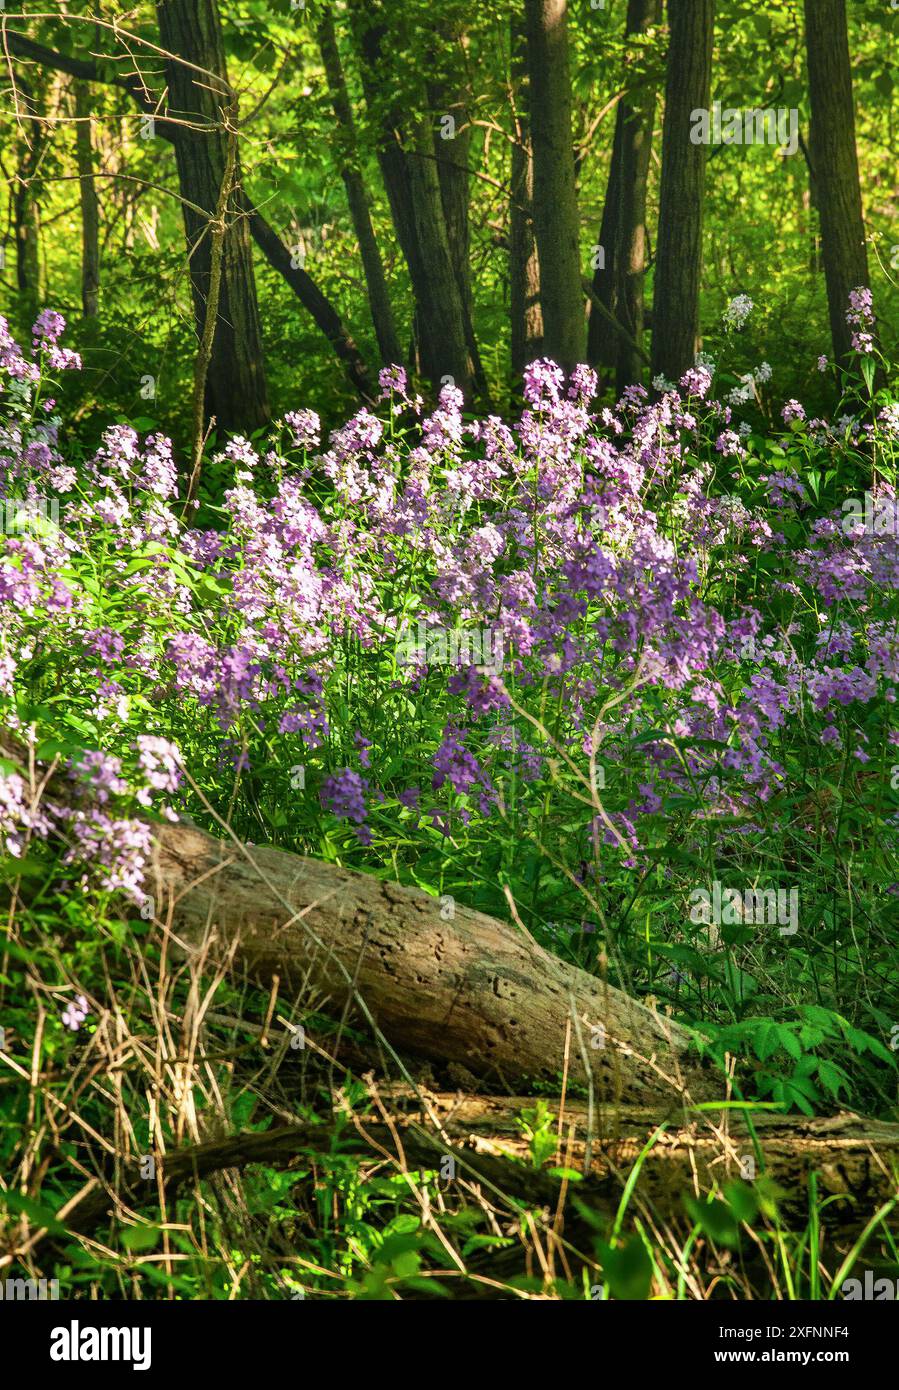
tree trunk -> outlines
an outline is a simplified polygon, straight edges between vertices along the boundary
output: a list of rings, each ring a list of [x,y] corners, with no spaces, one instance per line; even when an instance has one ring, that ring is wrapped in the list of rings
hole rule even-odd
[[[157,836],[152,893],[161,920],[172,903],[174,928],[189,950],[197,948],[211,926],[216,935],[211,956],[233,952],[230,968],[266,983],[275,977],[296,997],[308,989],[328,997],[327,1010],[339,1014],[349,1006],[357,1027],[374,1026],[393,1047],[444,1063],[456,1062],[476,1076],[507,1085],[536,1080],[558,1083],[565,1066],[566,1044],[570,1079],[595,1086],[597,1097],[633,1103],[669,1103],[683,1085],[699,1098],[717,1092],[718,1085],[687,1052],[688,1036],[680,1026],[583,971],[543,951],[527,933],[458,904],[444,921],[439,902],[422,891],[270,848],[234,849],[195,828],[182,825],[153,827]]]
[[[198,341],[202,339],[211,269],[210,223],[214,216],[227,163],[229,113],[237,104],[228,81],[222,36],[215,0],[156,0],[161,46],[174,57],[165,63],[168,88],[167,115],[179,123],[171,126],[181,191]],[[236,430],[248,433],[267,424],[270,418],[263,359],[262,340],[248,227],[244,216],[234,216],[241,181],[238,167],[235,191],[229,200],[217,321],[207,381],[206,409],[221,431]]]
[[[39,206],[33,190],[33,176],[28,172],[32,162],[26,153],[25,159],[18,169],[13,206],[16,247],[16,284],[19,314],[23,330],[29,332],[40,307],[40,221]]]
[[[338,47],[332,12],[325,8],[318,29],[318,40],[335,116],[343,143],[342,173],[352,222],[359,246],[365,277],[371,315],[383,366],[402,363],[403,355],[397,334],[382,261],[372,223],[368,195],[359,165],[355,125]]]
[[[868,285],[868,268],[855,133],[855,121],[845,0],[805,0],[807,54],[811,116],[811,152],[815,179],[814,198],[819,207],[823,256],[833,348],[836,360],[845,360],[850,356],[852,330],[845,319],[851,290]]]
[[[675,382],[694,362],[699,340],[699,302],[702,255],[703,210],[707,145],[691,140],[692,111],[709,109],[714,32],[715,0],[668,0],[670,33],[667,68],[661,180],[653,310],[652,375],[660,374]]]
[[[82,257],[81,290],[84,318],[92,318],[98,315],[100,274],[99,208],[94,177],[92,142],[91,90],[86,84],[75,83],[76,157],[79,179],[82,232]]]
[[[416,332],[422,370],[437,388],[448,375],[464,393],[470,393],[474,371],[462,302],[450,252],[431,131],[425,117],[412,118],[384,101],[384,91],[389,89],[383,78],[385,29],[384,11],[379,9],[374,18],[371,6],[356,1],[351,12],[359,51],[362,80],[367,103],[379,129],[378,158],[398,240],[408,267],[413,292]]]
[[[474,373],[462,301],[450,251],[429,122],[423,117],[415,124],[405,156],[410,201],[419,251],[413,262],[419,266],[419,282],[414,286],[421,335],[420,347],[423,370],[435,386],[439,386],[443,377],[450,376],[454,384],[466,394],[470,395]]]
[[[470,258],[470,161],[472,137],[468,106],[470,94],[460,73],[451,92],[449,82],[432,82],[428,84],[429,105],[440,126],[434,131],[433,142],[445,226],[450,257],[460,296],[470,366],[477,393],[484,397],[487,387],[474,329],[474,310]],[[464,34],[454,36],[454,59],[461,68],[465,53]],[[452,127],[446,131],[444,117],[451,117]]]
[[[35,190],[35,181],[46,143],[46,127],[41,106],[34,97],[30,84],[20,77],[17,82],[22,106],[32,119],[24,121],[28,138],[22,140],[12,199],[12,206],[16,252],[16,283],[18,312],[21,329],[30,336],[31,327],[41,306],[40,273],[40,218],[39,205]]]
[[[613,320],[617,320],[617,303],[618,283],[616,275],[616,263],[622,192],[622,156],[624,108],[622,99],[617,108],[613,139],[612,154],[600,227],[598,244],[592,248],[593,262],[592,293],[607,311],[606,315],[600,312],[593,301],[590,305],[587,344],[587,358],[591,365],[599,369],[614,367],[618,352],[618,337]]]
[[[641,381],[642,360],[629,341],[642,348],[644,328],[644,285],[646,258],[646,204],[656,98],[655,88],[650,85],[621,107],[622,123],[620,204],[614,255],[614,271],[616,282],[616,315],[629,337],[620,335],[617,345],[617,389],[619,394],[629,385]],[[642,33],[660,21],[661,0],[628,0],[627,31],[629,35]]]
[[[540,295],[540,273],[533,226],[533,153],[530,126],[526,34],[517,15],[513,11],[511,26],[512,77],[516,104],[515,114],[517,127],[511,153],[509,273],[510,286],[511,366],[514,384],[519,387],[524,366],[542,354],[543,323]]]
[[[571,100],[567,32],[567,0],[525,0],[534,164],[534,221],[540,264],[545,353],[568,371],[585,357],[584,299],[581,285],[577,197],[571,119]]]
[[[557,1209],[562,1183],[560,1164],[586,1174],[575,1190],[582,1206],[611,1218],[618,1209],[627,1175],[654,1135],[637,1173],[633,1192],[640,1211],[650,1208],[658,1221],[684,1221],[683,1195],[713,1190],[754,1172],[758,1158],[741,1115],[733,1111],[722,1126],[722,1113],[657,1134],[666,1114],[647,1107],[598,1107],[591,1116],[582,1102],[548,1106],[558,1117],[559,1146],[552,1158],[555,1168],[534,1168],[528,1143],[519,1123],[521,1112],[536,1105],[534,1096],[488,1097],[380,1086],[371,1088],[389,1118],[357,1113],[341,1129],[341,1148],[392,1161],[399,1171],[440,1169],[448,1153],[454,1157],[459,1179],[485,1186],[494,1200]],[[899,1126],[848,1114],[810,1120],[762,1114],[753,1116],[766,1176],[782,1189],[781,1207],[797,1216],[808,1213],[810,1176],[816,1173],[818,1196],[832,1198],[820,1212],[824,1225],[854,1232],[864,1227],[878,1207],[897,1196],[897,1184],[889,1169],[899,1161]],[[277,1168],[308,1166],[308,1155],[333,1153],[334,1125],[320,1122],[277,1126],[264,1131],[246,1131],[156,1156],[167,1201],[215,1174],[259,1164]],[[120,1164],[124,1174],[119,1191],[92,1189],[63,1217],[67,1229],[87,1235],[106,1219],[159,1201],[159,1188],[138,1174],[136,1161]],[[576,1208],[566,1208],[565,1232],[570,1242],[590,1234]]]
[[[253,238],[273,269],[281,275],[331,343],[338,358],[342,361],[348,378],[356,391],[366,400],[374,400],[375,392],[367,366],[354,339],[335,308],[304,269],[294,264],[290,250],[262,215],[254,209],[245,194],[241,194],[240,205]]]
[[[470,230],[469,207],[470,191],[469,158],[471,146],[471,129],[461,94],[455,101],[442,101],[445,91],[431,86],[429,90],[430,106],[440,121],[442,113],[453,118],[455,132],[445,138],[439,129],[434,132],[434,150],[451,262],[456,276],[464,310],[470,322],[473,303],[470,264]]]

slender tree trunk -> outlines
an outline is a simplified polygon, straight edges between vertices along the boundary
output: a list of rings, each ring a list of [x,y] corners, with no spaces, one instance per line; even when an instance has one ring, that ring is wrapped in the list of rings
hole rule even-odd
[[[443,211],[451,260],[458,284],[464,310],[470,319],[473,302],[470,263],[470,226],[469,211],[470,189],[469,160],[471,145],[471,129],[462,96],[453,101],[445,101],[446,90],[429,85],[429,103],[440,122],[443,115],[452,117],[455,131],[444,138],[441,128],[434,131],[434,151],[437,167]]]
[[[435,385],[445,375],[451,375],[456,386],[470,393],[474,373],[465,321],[465,313],[450,249],[429,122],[424,118],[416,124],[407,157],[409,189],[424,273],[416,290],[421,316],[422,339],[421,348],[423,370]]]
[[[351,11],[366,101],[379,127],[378,158],[396,232],[409,271],[415,307],[415,329],[422,370],[436,387],[448,375],[463,392],[470,393],[474,369],[468,346],[464,309],[451,256],[431,131],[426,118],[411,118],[384,100],[384,43],[386,36],[385,11],[356,0]]]
[[[228,139],[226,113],[236,102],[228,81],[222,36],[215,0],[156,0],[161,46],[176,57],[166,61],[169,117],[184,124],[171,126],[182,195],[186,201],[183,210],[198,340],[202,340],[212,263],[210,223],[215,214],[227,162]],[[206,408],[221,430],[251,431],[265,425],[270,418],[264,368],[261,331],[248,226],[244,217],[233,215],[240,184],[239,168],[227,212],[228,225],[222,252],[222,269],[218,314],[207,379]]]
[[[26,160],[19,167],[13,204],[16,247],[16,284],[19,310],[23,328],[30,329],[40,306],[40,221],[39,206],[33,190],[32,176],[28,172],[32,160],[26,156]]]
[[[39,118],[42,114],[41,106],[35,98],[29,83],[19,77],[17,82],[21,104],[32,119],[26,122],[27,138],[22,140],[13,193],[12,205],[16,253],[16,277],[17,305],[22,331],[29,332],[40,307],[40,213],[35,181],[46,143],[46,124]]]
[[[622,190],[622,156],[624,111],[623,102],[619,102],[616,115],[611,159],[599,235],[598,245],[592,248],[594,261],[593,267],[592,290],[597,299],[608,310],[608,315],[600,313],[595,304],[591,304],[588,323],[587,359],[596,368],[615,366],[618,350],[618,336],[609,315],[617,317],[617,291],[616,262]]]
[[[87,84],[75,83],[76,157],[79,179],[82,231],[82,260],[81,283],[82,306],[84,318],[92,318],[98,315],[100,275],[99,208],[94,176],[92,138],[91,89]]]
[[[703,208],[707,146],[691,140],[692,111],[709,108],[714,32],[715,0],[668,0],[670,33],[667,68],[659,218],[653,311],[652,372],[675,381],[694,363],[699,337],[699,302],[702,253]]]
[[[543,335],[539,265],[533,226],[533,156],[530,127],[526,35],[519,17],[513,12],[511,30],[512,75],[517,127],[511,153],[509,267],[511,334],[511,365],[514,382],[518,385],[525,365],[541,355]]]
[[[571,100],[567,32],[567,0],[525,0],[534,159],[534,221],[540,264],[545,353],[568,371],[585,357],[584,297],[581,286],[577,197],[571,121]]]
[[[868,285],[868,266],[856,144],[853,95],[845,0],[805,0],[807,55],[812,129],[811,150],[822,235],[822,245],[833,349],[838,360],[847,358],[851,351],[852,330],[845,320],[851,290]]]
[[[646,256],[646,203],[656,97],[654,87],[647,87],[623,107],[622,126],[620,208],[615,247],[616,315],[632,341],[640,349],[643,343],[644,321],[644,287]],[[628,385],[640,381],[643,369],[641,357],[625,336],[620,335],[617,345],[617,386],[619,393]],[[658,23],[661,17],[661,0],[628,0],[627,34],[639,34]]]
[[[374,391],[367,365],[354,339],[335,308],[304,269],[293,264],[291,252],[268,222],[250,203],[246,195],[241,193],[240,204],[252,236],[272,268],[281,275],[330,342],[337,356],[343,364],[350,382],[365,400],[373,399]]]
[[[461,33],[454,37],[454,55],[460,70],[454,91],[445,82],[428,83],[429,103],[439,122],[433,140],[448,247],[461,301],[468,353],[475,385],[480,396],[486,392],[486,383],[474,329],[474,306],[470,259],[470,163],[472,136],[468,107],[470,95],[461,69],[465,56],[465,38]],[[451,117],[452,125],[448,130],[444,117]]]
[[[617,365],[617,390],[641,379],[643,363],[637,348],[641,348],[644,325],[643,291],[646,256],[646,199],[656,95],[652,87],[640,92],[630,101],[623,97],[617,108],[612,157],[599,240],[604,258],[594,271],[593,292],[612,318],[591,306],[588,334],[588,360],[596,367]],[[626,39],[644,32],[661,19],[661,0],[629,0],[625,28]],[[627,330],[627,336],[616,331],[613,319]]]
[[[358,151],[354,119],[340,57],[332,12],[326,7],[318,28],[318,40],[330,92],[332,105],[343,143],[342,173],[352,222],[358,242],[365,275],[369,305],[382,363],[388,365],[403,361],[381,257],[371,219],[369,200],[363,177],[358,164]]]

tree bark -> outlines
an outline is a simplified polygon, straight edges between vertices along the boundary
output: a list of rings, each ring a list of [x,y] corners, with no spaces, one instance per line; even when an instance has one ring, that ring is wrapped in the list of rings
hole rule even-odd
[[[12,201],[16,254],[16,282],[18,315],[23,332],[29,334],[40,307],[40,213],[35,183],[47,140],[46,127],[41,104],[35,97],[30,83],[20,78],[18,82],[20,102],[30,119],[25,122],[26,134],[21,143]]]
[[[694,362],[699,340],[699,311],[704,193],[707,145],[691,142],[692,111],[709,108],[715,16],[715,0],[668,0],[670,33],[667,68],[661,180],[653,310],[652,371],[676,382]]]
[[[351,12],[366,102],[378,131],[378,158],[397,238],[409,271],[415,307],[416,333],[422,371],[437,388],[448,375],[464,393],[470,394],[474,371],[461,296],[452,260],[430,127],[424,118],[411,119],[383,94],[391,89],[383,79],[386,11],[355,0]]]
[[[13,205],[16,247],[16,284],[19,314],[23,330],[29,331],[40,308],[40,219],[39,206],[34,193],[33,176],[29,171],[33,164],[28,152],[18,170]]]
[[[540,295],[540,272],[533,225],[533,152],[530,126],[526,34],[518,15],[513,11],[511,26],[512,78],[515,100],[516,129],[512,146],[509,213],[510,218],[509,273],[510,288],[511,366],[514,386],[519,387],[523,368],[542,354],[543,323]]]
[[[616,316],[637,348],[642,348],[644,328],[644,284],[646,260],[646,204],[656,98],[655,88],[649,85],[621,108],[622,122],[620,202],[614,256],[614,271],[616,282]],[[642,359],[623,335],[617,343],[617,389],[619,394],[629,385],[641,381]],[[643,33],[660,21],[661,0],[628,0],[627,31],[629,35]]]
[[[597,247],[592,248],[598,263],[593,267],[592,294],[608,312],[603,315],[591,301],[588,321],[587,358],[590,364],[598,369],[614,367],[618,353],[618,338],[613,321],[617,321],[617,305],[618,283],[616,273],[622,189],[623,102],[619,102],[616,114],[611,159]]]
[[[215,0],[158,0],[156,7],[162,47],[174,57],[165,63],[168,88],[167,115],[179,123],[171,126],[180,183],[198,341],[202,339],[212,264],[210,225],[214,217],[228,159],[228,112],[237,102],[228,81],[223,42]],[[233,216],[240,184],[239,167],[233,196],[229,199],[228,224],[223,247],[220,298],[206,391],[206,409],[221,431],[238,430],[248,433],[270,422],[263,356],[262,339],[249,235],[245,218]]]
[[[723,1184],[763,1173],[781,1188],[780,1209],[797,1216],[808,1213],[810,1177],[815,1173],[819,1198],[831,1198],[819,1212],[824,1225],[853,1233],[863,1228],[880,1206],[899,1196],[894,1170],[899,1162],[899,1125],[868,1120],[849,1113],[826,1118],[802,1119],[758,1113],[752,1118],[761,1151],[757,1154],[743,1118],[736,1112],[715,1112],[677,1127],[666,1127],[666,1114],[645,1106],[598,1107],[590,1117],[583,1103],[569,1103],[560,1110],[549,1101],[561,1141],[550,1162],[585,1174],[575,1190],[582,1205],[611,1217],[618,1209],[624,1184],[645,1148],[632,1194],[640,1210],[651,1209],[657,1221],[684,1221],[683,1195],[722,1189]],[[557,1209],[563,1179],[548,1167],[536,1169],[518,1119],[537,1102],[532,1096],[488,1097],[380,1086],[372,1088],[390,1118],[354,1114],[341,1131],[341,1148],[393,1163],[399,1171],[439,1169],[447,1154],[454,1156],[459,1180],[484,1186],[495,1201]],[[180,1191],[218,1173],[258,1164],[279,1168],[308,1165],[308,1155],[333,1153],[334,1127],[327,1123],[303,1123],[235,1134],[158,1156],[166,1199],[171,1202]],[[124,1163],[120,1190],[94,1188],[63,1219],[68,1230],[87,1235],[105,1220],[158,1202],[158,1188],[138,1175],[135,1163]],[[568,1240],[590,1235],[569,1207],[565,1227]]]
[[[460,32],[453,36],[454,82],[438,81],[428,83],[429,104],[441,127],[434,130],[433,143],[450,259],[458,286],[471,371],[477,394],[486,395],[487,386],[474,329],[474,303],[471,274],[470,195],[470,160],[472,144],[472,131],[469,112],[470,93],[462,68],[465,56],[465,35]],[[449,116],[453,122],[453,133],[444,139],[443,118]]]
[[[836,360],[846,360],[850,354],[852,330],[845,319],[851,290],[868,286],[868,266],[856,143],[854,108],[845,0],[805,0],[807,55],[811,116],[811,155],[814,166],[813,201],[818,203],[832,342]]]
[[[470,350],[471,333],[466,328],[464,308],[448,239],[439,178],[428,121],[423,117],[414,127],[407,152],[408,186],[419,245],[423,273],[416,291],[422,331],[421,348],[422,364],[426,375],[437,386],[447,374],[466,395],[470,395],[476,369]]]
[[[304,269],[294,265],[290,250],[262,215],[251,204],[245,194],[241,194],[241,207],[253,238],[273,269],[282,276],[332,345],[336,354],[343,364],[349,381],[365,400],[373,400],[376,393],[373,387],[368,367],[354,339],[335,308]]]
[[[456,903],[450,921],[443,921],[439,903],[424,892],[269,848],[233,849],[191,826],[156,826],[153,897],[162,920],[171,901],[175,928],[189,951],[196,949],[211,925],[217,933],[211,956],[234,951],[232,968],[266,983],[277,974],[282,986],[296,994],[311,988],[329,996],[328,1010],[342,1012],[346,1007],[399,1049],[443,1063],[457,1062],[476,1076],[508,1085],[537,1079],[557,1082],[565,1067],[566,1037],[570,1078],[594,1086],[598,1098],[665,1105],[684,1086],[699,1097],[719,1089],[695,1058],[687,1056],[688,1036],[680,1026],[592,976],[543,951],[528,934]]]
[[[571,118],[571,99],[567,33],[567,0],[525,0],[534,164],[534,222],[540,265],[545,354],[568,371],[585,357],[584,299],[581,287],[578,212]]]
[[[343,143],[342,176],[346,190],[351,219],[358,242],[365,276],[370,311],[383,365],[401,364],[403,356],[396,330],[383,264],[371,219],[369,198],[359,166],[355,125],[340,56],[332,12],[325,8],[318,29],[318,40],[335,116]]]
[[[82,256],[81,289],[83,314],[86,319],[98,316],[100,276],[99,207],[94,176],[92,136],[91,92],[88,85],[75,83],[76,142],[76,158],[79,180],[82,232]]]

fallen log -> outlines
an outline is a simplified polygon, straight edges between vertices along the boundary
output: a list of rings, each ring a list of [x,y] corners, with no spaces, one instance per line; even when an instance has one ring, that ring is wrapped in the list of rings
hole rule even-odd
[[[791,1203],[804,1203],[810,1173],[818,1174],[820,1191],[847,1199],[832,1205],[862,1224],[898,1194],[899,1126],[846,1115],[812,1119],[754,1114],[759,1147],[754,1146],[744,1116],[722,1104],[722,1083],[695,1057],[687,1030],[611,986],[543,951],[527,932],[456,903],[451,915],[424,892],[287,852],[216,839],[191,824],[153,823],[154,847],[148,882],[157,918],[186,956],[227,962],[229,972],[268,984],[276,980],[301,1008],[311,993],[326,1000],[328,1012],[367,1026],[380,1048],[462,1066],[475,1077],[502,1084],[507,1095],[427,1099],[421,1088],[393,1092],[389,1119],[365,1121],[367,1135],[405,1136],[406,1160],[420,1167],[451,1144],[474,1177],[534,1201],[557,1177],[522,1163],[529,1145],[515,1117],[536,1102],[522,1094],[522,1082],[580,1083],[590,1100],[569,1100],[559,1121],[563,1142],[558,1157],[584,1169],[585,1185],[600,1205],[618,1200],[629,1168],[643,1154],[636,1193],[667,1211],[680,1210],[683,1190],[706,1190],[746,1171],[748,1157],[778,1182]],[[247,1162],[290,1162],[303,1144],[313,1149],[329,1130],[327,1124],[241,1136],[165,1158],[173,1182]],[[93,1194],[93,1219],[116,1206],[120,1195],[107,1188]]]
[[[810,1176],[816,1174],[818,1199],[830,1198],[819,1214],[827,1225],[849,1233],[860,1231],[877,1211],[899,1201],[899,1124],[874,1122],[849,1113],[805,1119],[758,1112],[753,1118],[759,1146],[754,1147],[744,1115],[737,1111],[702,1115],[677,1129],[666,1129],[658,1112],[644,1106],[601,1106],[590,1115],[582,1102],[567,1105],[553,1117],[559,1148],[541,1167],[535,1167],[520,1118],[535,1106],[534,1097],[492,1097],[417,1091],[398,1085],[372,1089],[378,1103],[374,1113],[351,1112],[335,1096],[335,1108],[345,1110],[340,1147],[407,1173],[441,1170],[447,1155],[457,1160],[449,1180],[478,1185],[507,1209],[556,1207],[566,1172],[577,1170],[583,1178],[569,1189],[595,1214],[613,1217],[630,1174],[641,1157],[632,1201],[666,1223],[687,1221],[684,1195],[706,1195],[741,1177],[752,1181],[764,1175],[777,1183],[781,1211],[807,1216]],[[285,1125],[259,1132],[242,1132],[157,1157],[167,1203],[191,1185],[225,1171],[260,1164],[283,1169],[308,1163],[308,1156],[334,1153],[334,1122]],[[119,1189],[97,1186],[62,1216],[68,1230],[86,1236],[110,1217],[116,1221],[158,1201],[159,1189],[138,1176],[136,1161],[130,1161]],[[580,1228],[574,1210],[565,1228],[573,1236]]]
[[[281,994],[327,996],[329,1012],[370,1023],[394,1048],[438,1062],[462,1065],[475,1077],[517,1090],[535,1081],[557,1082],[565,1071],[573,1082],[592,1087],[596,1100],[664,1105],[719,1095],[722,1087],[690,1051],[690,1036],[684,1028],[606,983],[544,951],[526,931],[455,903],[450,920],[444,920],[438,901],[421,890],[279,850],[219,841],[191,825],[157,825],[153,869],[157,915],[164,920],[169,912],[184,950],[197,953],[210,938],[210,960],[228,956],[230,969],[266,985],[277,976]]]
[[[617,1199],[623,1183],[644,1149],[650,1144],[634,1190],[669,1215],[673,1199],[687,1192],[704,1193],[738,1179],[753,1181],[764,1174],[775,1181],[786,1205],[807,1207],[809,1177],[817,1174],[819,1195],[845,1198],[856,1210],[834,1202],[831,1214],[844,1221],[867,1220],[876,1207],[899,1197],[899,1124],[875,1121],[846,1111],[830,1117],[799,1117],[763,1111],[750,1112],[757,1148],[744,1110],[712,1109],[694,1115],[686,1124],[666,1127],[665,1115],[647,1106],[597,1106],[591,1114],[583,1101],[568,1102],[561,1108],[548,1101],[559,1141],[552,1163],[564,1163],[584,1174],[589,1192]],[[531,1143],[522,1128],[521,1115],[535,1107],[535,1098],[425,1093],[421,1098],[400,1085],[380,1092],[398,1126],[430,1126],[465,1144],[472,1152],[528,1162]]]
[[[285,851],[215,838],[188,822],[152,822],[153,852],[145,886],[156,908],[156,920],[169,923],[181,948],[266,986],[276,979],[299,1002],[313,994],[343,1020],[366,1023],[379,1047],[407,1052],[443,1065],[454,1064],[508,1092],[540,1081],[558,1085],[562,1077],[587,1088],[595,1102],[675,1104],[719,1096],[721,1084],[692,1048],[691,1034],[682,1026],[605,982],[543,950],[523,927],[506,924],[455,901],[447,914],[438,900],[423,891]],[[32,796],[71,802],[73,786],[55,767],[41,770],[14,734],[0,730],[0,753],[17,763],[32,784]],[[28,883],[16,887],[27,897]]]

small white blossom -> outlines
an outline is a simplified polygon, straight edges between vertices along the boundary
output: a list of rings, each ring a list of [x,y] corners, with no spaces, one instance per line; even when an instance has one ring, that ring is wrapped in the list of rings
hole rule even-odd
[[[754,306],[753,302],[747,295],[739,295],[729,302],[723,316],[723,320],[726,327],[730,329],[741,329],[748,318]]]

